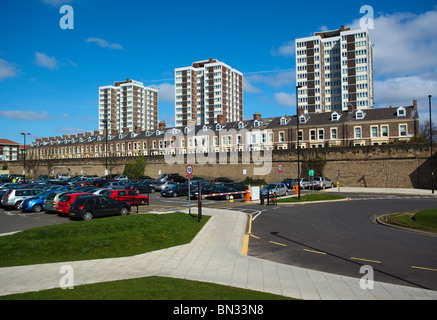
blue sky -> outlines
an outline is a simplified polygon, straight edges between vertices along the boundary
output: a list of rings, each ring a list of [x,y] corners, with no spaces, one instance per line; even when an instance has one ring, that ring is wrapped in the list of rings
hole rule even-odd
[[[328,1],[296,2],[291,1],[227,0],[214,2],[196,0],[126,1],[100,0],[35,0],[7,1],[1,0],[0,6],[0,137],[22,143],[20,132],[31,132],[31,139],[95,131],[98,127],[98,86],[130,78],[159,88],[159,120],[165,120],[168,125],[174,125],[174,68],[191,65],[193,61],[214,58],[224,62],[244,73],[244,118],[250,118],[254,112],[260,112],[264,117],[295,113],[295,69],[294,38],[309,36],[318,31],[338,29],[341,25],[358,27],[361,18],[360,7],[368,4],[374,9],[374,29],[370,30],[375,52],[375,96],[377,107],[411,105],[414,98],[418,99],[421,119],[428,118],[428,94],[437,97],[437,8],[434,1]],[[62,30],[58,23],[63,16],[59,11],[64,3],[74,8],[74,30]]]

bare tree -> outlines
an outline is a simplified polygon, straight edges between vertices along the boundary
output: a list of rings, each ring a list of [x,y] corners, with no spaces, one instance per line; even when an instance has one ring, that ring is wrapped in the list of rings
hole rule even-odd
[[[430,123],[429,119],[425,120],[419,125],[419,135],[425,138],[429,141],[430,139],[430,132],[431,134],[430,127]],[[436,127],[433,122],[432,127],[432,131],[433,141],[437,141],[437,127]]]

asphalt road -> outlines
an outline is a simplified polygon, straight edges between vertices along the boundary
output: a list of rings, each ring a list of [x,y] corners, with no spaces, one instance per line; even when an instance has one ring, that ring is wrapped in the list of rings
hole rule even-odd
[[[252,214],[251,234],[248,254],[254,256],[286,264],[359,278],[365,276],[359,269],[364,265],[371,265],[374,271],[374,280],[403,285],[420,287],[437,290],[437,236],[401,230],[379,224],[374,220],[379,216],[390,213],[413,211],[437,207],[437,198],[422,196],[386,195],[364,195],[350,194],[352,200],[341,202],[287,205],[280,205],[276,207],[246,206],[244,212]]]
[[[378,224],[375,220],[378,216],[395,212],[416,211],[421,209],[437,207],[437,198],[422,196],[351,194],[351,201],[296,205],[262,206],[258,204],[247,204],[238,199],[233,202],[222,200],[207,200],[203,202],[203,207],[232,209],[252,214],[250,242],[248,254],[254,256],[286,264],[359,278],[363,276],[360,272],[361,265],[369,265],[373,267],[375,280],[380,281],[437,290],[437,236],[428,235],[396,229]],[[63,223],[78,223],[56,214],[40,213],[22,213],[18,211],[0,208],[0,234],[18,231],[40,226]],[[189,208],[186,197],[162,198],[158,193],[150,194],[150,205],[138,207],[140,213],[155,211],[173,211]],[[198,214],[195,201],[192,208],[192,214]],[[134,206],[132,212],[137,213]]]

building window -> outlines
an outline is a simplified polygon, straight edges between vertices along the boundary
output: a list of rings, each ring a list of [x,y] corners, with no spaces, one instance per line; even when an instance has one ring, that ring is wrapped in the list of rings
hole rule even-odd
[[[298,140],[301,141],[303,140],[303,131],[301,130],[299,130],[298,135]]]
[[[310,140],[315,140],[316,138],[316,131],[314,130],[310,130]]]
[[[371,127],[371,137],[373,138],[377,138],[378,136],[378,127],[374,126],[375,127]]]
[[[399,128],[399,135],[402,137],[406,137],[407,135],[407,125],[400,125]]]
[[[324,140],[324,131],[323,129],[319,129],[318,132],[318,140]]]
[[[330,129],[331,133],[331,139],[337,139],[337,128],[332,128]]]
[[[285,141],[285,137],[284,132],[279,132],[279,142],[284,142]]]
[[[355,127],[354,130],[355,138],[360,138],[362,137],[361,132],[361,127]]]
[[[389,133],[388,132],[388,126],[381,126],[381,136],[384,137],[388,137]]]

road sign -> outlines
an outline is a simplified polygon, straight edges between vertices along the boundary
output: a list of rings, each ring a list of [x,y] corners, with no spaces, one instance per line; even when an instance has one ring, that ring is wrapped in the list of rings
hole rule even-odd
[[[278,167],[278,173],[282,174],[283,172],[283,168],[282,164],[279,164]]]
[[[314,177],[314,169],[309,169],[309,176]]]
[[[191,165],[187,165],[186,170],[186,178],[189,179],[193,178],[193,166]]]

